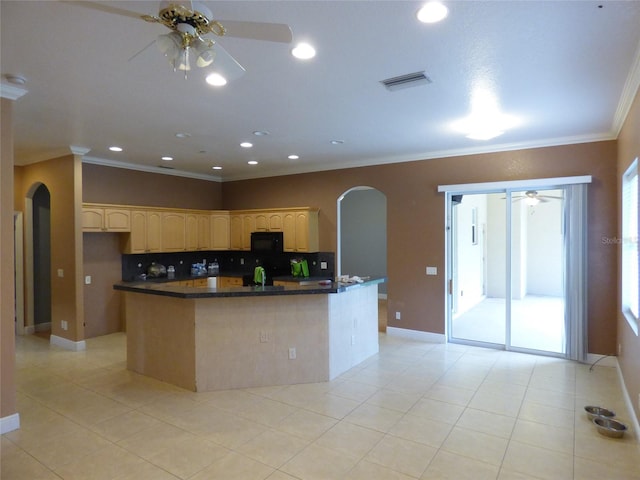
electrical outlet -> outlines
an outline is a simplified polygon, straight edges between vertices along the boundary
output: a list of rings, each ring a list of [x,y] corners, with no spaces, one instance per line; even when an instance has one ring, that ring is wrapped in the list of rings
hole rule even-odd
[[[58,269],[57,272],[58,277],[63,278],[64,276],[64,270],[62,269]]]
[[[618,344],[618,356],[621,356],[622,354],[622,345],[620,344]]]
[[[432,276],[433,275],[437,275],[437,267],[431,266],[427,266],[426,269],[426,275]]]
[[[244,265],[244,258],[240,258],[240,264],[243,265]]]
[[[90,275],[86,275],[88,276],[85,276],[85,283],[86,285],[90,285],[92,282],[92,277]]]
[[[296,349],[295,347],[291,347],[290,349],[289,347],[288,355],[290,360],[296,359],[297,354]]]
[[[396,320],[400,320],[401,318],[401,312],[397,311],[395,314],[395,318]]]
[[[269,341],[269,336],[268,332],[262,331],[260,333],[260,343],[268,343]]]
[[[321,270],[325,270],[329,267],[328,266],[327,262],[323,261],[322,262],[321,260],[320,265]]]
[[[68,330],[68,322],[65,320],[61,320],[61,328],[66,331]]]

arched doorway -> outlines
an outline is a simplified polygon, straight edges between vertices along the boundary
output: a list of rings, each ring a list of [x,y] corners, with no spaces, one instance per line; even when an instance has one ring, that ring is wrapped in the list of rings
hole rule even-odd
[[[50,334],[51,328],[51,234],[50,193],[45,184],[37,183],[30,188],[25,199],[26,223],[26,265],[25,272],[27,299],[27,315],[25,329],[25,333],[41,333],[45,335]]]
[[[337,214],[338,226],[337,257],[336,262],[338,275],[377,276],[387,276],[387,200],[385,194],[376,189],[366,186],[358,186],[348,190],[338,198],[338,209]],[[379,285],[379,326],[381,331],[386,331],[386,301],[387,287],[385,283]]]

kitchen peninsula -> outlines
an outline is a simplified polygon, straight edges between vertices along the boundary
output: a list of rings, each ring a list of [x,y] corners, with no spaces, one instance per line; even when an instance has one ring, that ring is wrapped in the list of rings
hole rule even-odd
[[[113,286],[125,294],[128,369],[194,391],[201,391],[318,382],[331,380],[378,352],[378,286],[385,278],[366,279],[363,283],[303,282],[298,285],[233,287],[221,288],[191,287],[174,283],[122,282]]]

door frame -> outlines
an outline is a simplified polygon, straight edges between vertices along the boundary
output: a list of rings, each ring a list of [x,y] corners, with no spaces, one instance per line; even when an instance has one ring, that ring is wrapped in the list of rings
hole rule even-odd
[[[495,346],[482,342],[476,342],[468,340],[452,339],[451,327],[454,289],[452,288],[453,276],[453,256],[452,239],[454,234],[453,230],[452,215],[453,210],[452,195],[505,193],[507,200],[511,200],[511,193],[515,191],[562,188],[568,185],[590,183],[593,178],[589,175],[585,176],[561,177],[511,181],[503,181],[480,183],[445,185],[438,185],[438,192],[445,193],[445,289],[444,315],[445,323],[445,334],[448,342],[482,346]],[[510,279],[511,265],[511,242],[507,240],[506,251],[506,262],[507,276],[505,288],[506,296],[506,332],[505,345],[501,347],[507,350],[536,353],[532,350],[510,347],[510,320],[512,287]],[[511,237],[511,201],[506,201],[506,236]],[[563,354],[555,354],[551,352],[543,352],[548,356],[568,357],[568,350]]]

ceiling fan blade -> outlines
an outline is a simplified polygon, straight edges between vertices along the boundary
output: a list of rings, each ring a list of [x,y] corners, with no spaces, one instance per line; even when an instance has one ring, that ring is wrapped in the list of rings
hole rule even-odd
[[[552,199],[563,199],[563,197],[561,196],[556,196],[542,195],[541,198]]]
[[[224,20],[219,20],[219,23],[222,24],[226,31],[226,36],[284,43],[291,43],[293,38],[291,30],[289,26],[285,24],[254,22]]]
[[[230,82],[243,76],[246,71],[220,44],[215,43],[214,48],[216,55],[211,70],[213,72],[219,73],[223,76]]]
[[[82,0],[59,0],[60,2],[92,9],[104,12],[137,19],[141,19],[143,15],[137,12],[132,11],[124,9],[90,1]]]

